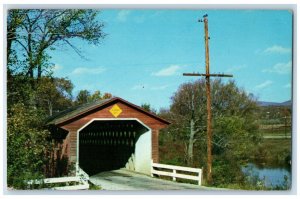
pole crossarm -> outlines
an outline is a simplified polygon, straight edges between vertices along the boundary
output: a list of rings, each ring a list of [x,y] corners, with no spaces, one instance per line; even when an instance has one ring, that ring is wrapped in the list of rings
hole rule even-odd
[[[197,73],[183,73],[183,76],[205,76],[206,82],[205,86],[206,84],[207,108],[207,169],[206,167],[207,173],[207,182],[208,184],[212,184],[212,158],[213,160],[212,153],[212,137],[213,133],[212,128],[212,123],[211,102],[211,94],[210,77],[233,77],[233,75],[229,74],[212,74],[210,73],[209,62],[209,40],[210,38],[208,32],[208,18],[207,20],[208,15],[207,14],[202,17],[205,18],[198,21],[200,22],[204,22],[205,43],[205,66],[206,72],[205,74]]]
[[[183,73],[183,76],[199,76],[214,77],[233,77],[233,75],[231,74],[207,74],[193,73]]]

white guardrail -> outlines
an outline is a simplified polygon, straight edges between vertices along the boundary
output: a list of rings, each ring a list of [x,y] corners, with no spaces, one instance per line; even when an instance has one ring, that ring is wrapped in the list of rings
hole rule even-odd
[[[77,182],[80,184],[78,185],[74,185],[66,186],[54,187],[50,189],[57,190],[84,190],[89,189],[89,185],[88,181],[89,179],[89,175],[82,170],[79,166],[76,175],[77,176],[69,177],[63,177],[53,178],[49,178],[38,180],[33,180],[27,181],[28,186],[29,185],[34,184],[45,184],[62,183],[73,182]]]
[[[82,190],[90,188],[88,182],[82,180],[80,176],[76,176],[74,177],[64,177],[52,178],[48,178],[40,180],[31,180],[26,183],[29,184],[48,184],[59,183],[76,182],[81,183],[78,185],[65,186],[55,187],[51,188],[51,189],[56,190]]]
[[[154,164],[152,160],[151,171],[151,176],[153,177],[154,174],[163,176],[167,176],[172,177],[173,181],[176,181],[176,178],[186,179],[198,181],[198,185],[201,185],[202,181],[202,169],[196,168],[186,167],[170,165],[155,163]],[[195,173],[198,175],[191,175],[187,174],[177,173],[177,171],[183,171],[191,173]],[[162,171],[157,169],[162,169],[169,170],[171,171]]]

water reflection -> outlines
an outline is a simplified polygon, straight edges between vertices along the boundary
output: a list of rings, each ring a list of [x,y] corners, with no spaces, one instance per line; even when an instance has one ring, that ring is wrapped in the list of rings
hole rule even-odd
[[[289,189],[291,186],[291,172],[289,167],[274,168],[260,167],[252,163],[250,163],[245,166],[241,168],[243,172],[248,178],[251,183],[256,184],[260,182],[263,182],[265,187],[270,188]]]

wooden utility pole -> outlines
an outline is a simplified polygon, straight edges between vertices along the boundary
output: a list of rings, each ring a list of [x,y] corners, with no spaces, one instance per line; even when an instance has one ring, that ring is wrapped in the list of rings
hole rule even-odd
[[[213,135],[212,128],[212,121],[211,106],[210,77],[233,77],[233,75],[225,74],[210,74],[209,67],[209,43],[208,24],[208,18],[207,20],[208,15],[207,14],[203,16],[204,20],[199,20],[199,22],[204,22],[205,43],[205,60],[206,72],[205,74],[193,73],[183,73],[184,76],[205,76],[206,82],[206,87],[207,107],[207,183],[210,184],[212,183],[212,133]]]

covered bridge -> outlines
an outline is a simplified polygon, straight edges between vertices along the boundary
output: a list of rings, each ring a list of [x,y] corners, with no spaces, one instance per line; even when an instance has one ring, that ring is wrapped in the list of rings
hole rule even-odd
[[[59,147],[55,147],[59,152],[56,158],[60,158],[65,157],[70,162],[76,163],[76,169],[81,169],[90,175],[105,171],[117,169],[126,167],[128,169],[147,174],[151,173],[151,161],[155,162],[159,162],[159,151],[158,142],[159,130],[167,126],[169,122],[121,98],[115,97],[113,98],[94,102],[76,107],[63,111],[49,119],[48,124],[53,137],[57,142]]]

